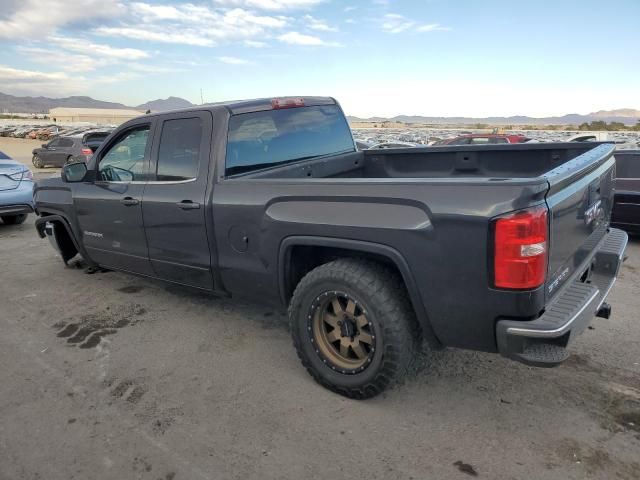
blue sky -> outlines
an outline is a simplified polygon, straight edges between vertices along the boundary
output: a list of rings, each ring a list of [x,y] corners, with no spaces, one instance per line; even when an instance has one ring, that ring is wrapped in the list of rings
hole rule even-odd
[[[233,99],[293,95],[330,95],[339,99],[347,113],[360,116],[410,114],[449,116],[481,116],[522,114],[538,116],[585,113],[601,109],[640,108],[640,0],[545,0],[526,2],[495,0],[194,0],[187,2],[163,0],[3,0],[0,15],[0,93],[55,96],[81,95],[133,105],[152,99],[175,95],[199,104],[201,88],[205,102]]]

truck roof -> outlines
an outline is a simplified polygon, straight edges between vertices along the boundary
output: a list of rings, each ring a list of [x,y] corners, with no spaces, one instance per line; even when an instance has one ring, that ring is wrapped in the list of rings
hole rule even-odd
[[[274,110],[273,101],[293,101],[302,102],[302,106],[331,105],[336,105],[337,103],[335,99],[331,97],[309,96],[287,96],[285,97],[275,97],[245,100],[235,100],[197,105],[191,107],[160,112],[153,112],[147,115],[151,116],[165,114],[169,112],[196,111],[209,110],[226,109],[231,115],[246,113],[269,110]]]

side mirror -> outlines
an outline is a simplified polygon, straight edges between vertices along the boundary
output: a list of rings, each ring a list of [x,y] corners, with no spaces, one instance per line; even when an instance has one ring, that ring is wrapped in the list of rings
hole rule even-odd
[[[83,180],[87,173],[87,165],[83,162],[78,162],[65,165],[61,171],[61,177],[63,181],[68,183],[79,182]]]

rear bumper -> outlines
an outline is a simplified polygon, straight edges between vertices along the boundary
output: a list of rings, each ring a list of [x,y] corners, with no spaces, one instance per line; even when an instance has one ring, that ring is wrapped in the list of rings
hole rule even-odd
[[[25,204],[21,204],[23,205],[17,204],[19,205],[0,205],[0,216],[27,214],[31,213],[34,211],[31,205]]]
[[[529,321],[522,321],[505,319],[497,322],[496,329],[496,336],[499,353],[507,357],[534,366],[551,367],[563,362],[569,356],[566,346],[585,330],[602,305],[614,284],[623,260],[628,238],[623,230],[611,229],[600,244],[593,258],[594,262],[588,283],[581,282],[579,278],[574,278],[554,298],[539,318]]]
[[[30,213],[34,211],[34,202],[33,193],[34,183],[31,181],[22,180],[17,187],[11,190],[6,190],[0,191],[0,214],[5,215],[15,215],[26,213]]]

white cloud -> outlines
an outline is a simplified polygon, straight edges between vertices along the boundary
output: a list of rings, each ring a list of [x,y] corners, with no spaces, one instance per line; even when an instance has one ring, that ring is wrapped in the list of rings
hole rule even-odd
[[[310,15],[305,15],[303,18],[307,23],[308,28],[319,31],[328,32],[335,32],[339,30],[337,28],[329,25],[323,20],[317,19]]]
[[[388,33],[395,34],[402,33],[408,31],[420,32],[420,33],[436,31],[447,31],[451,29],[436,23],[428,24],[421,24],[400,14],[389,13],[384,15],[381,25],[382,26],[382,30]]]
[[[268,10],[288,10],[300,8],[309,8],[326,1],[324,0],[214,0],[214,2],[222,6],[229,6],[253,8]]]
[[[86,87],[86,80],[80,75],[70,75],[64,72],[45,72],[30,70],[17,69],[4,65],[0,65],[0,84],[3,92],[16,95],[52,95],[57,96],[77,93],[82,88]]]
[[[382,23],[382,27],[383,31],[394,34],[403,32],[412,28],[415,26],[415,22],[402,15],[396,14],[386,14]]]
[[[220,62],[232,65],[246,65],[250,63],[249,61],[240,58],[228,56],[222,56],[217,58]]]
[[[241,8],[223,9],[186,4],[170,6],[137,2],[130,5],[131,21],[115,26],[102,26],[93,31],[100,35],[122,37],[153,42],[181,44],[210,47],[226,42],[241,40],[252,40],[260,42],[262,38],[272,36],[272,32],[286,27],[290,20],[287,16],[260,15]]]
[[[31,82],[54,81],[60,81],[68,79],[68,75],[63,72],[49,72],[51,73],[37,71],[17,69],[8,66],[0,65],[0,81],[13,82]]]
[[[417,30],[419,32],[443,31],[451,31],[450,27],[444,27],[439,24],[435,23],[437,24],[426,24],[418,27]]]
[[[90,52],[99,58],[106,58],[133,60],[137,60],[149,57],[149,53],[142,50],[131,48],[116,48],[109,45],[93,43],[84,39],[54,36],[47,40],[66,50],[83,53],[84,52]]]
[[[293,45],[312,46],[339,46],[339,44],[332,42],[325,42],[320,38],[315,36],[303,34],[293,31],[280,35],[278,38],[281,42]]]
[[[269,45],[265,42],[253,40],[245,40],[244,43],[245,46],[253,48],[264,48],[268,46]]]
[[[18,47],[17,50],[23,55],[29,58],[31,61],[48,65],[56,65],[63,70],[73,72],[85,72],[94,70],[105,65],[104,60],[99,58],[93,58],[86,55],[68,53],[60,50],[52,50],[36,47]]]
[[[79,22],[85,22],[98,18],[110,18],[117,17],[125,12],[125,7],[117,0],[49,0],[45,2],[41,0],[25,0],[8,5],[15,7],[13,11],[3,11],[7,18],[0,20],[0,38],[26,38],[33,39],[44,38],[61,27]]]
[[[215,42],[196,33],[184,31],[170,31],[159,29],[153,31],[147,28],[127,27],[100,27],[93,31],[99,35],[118,37],[124,37],[132,39],[163,43],[171,43],[198,46],[214,46]]]

